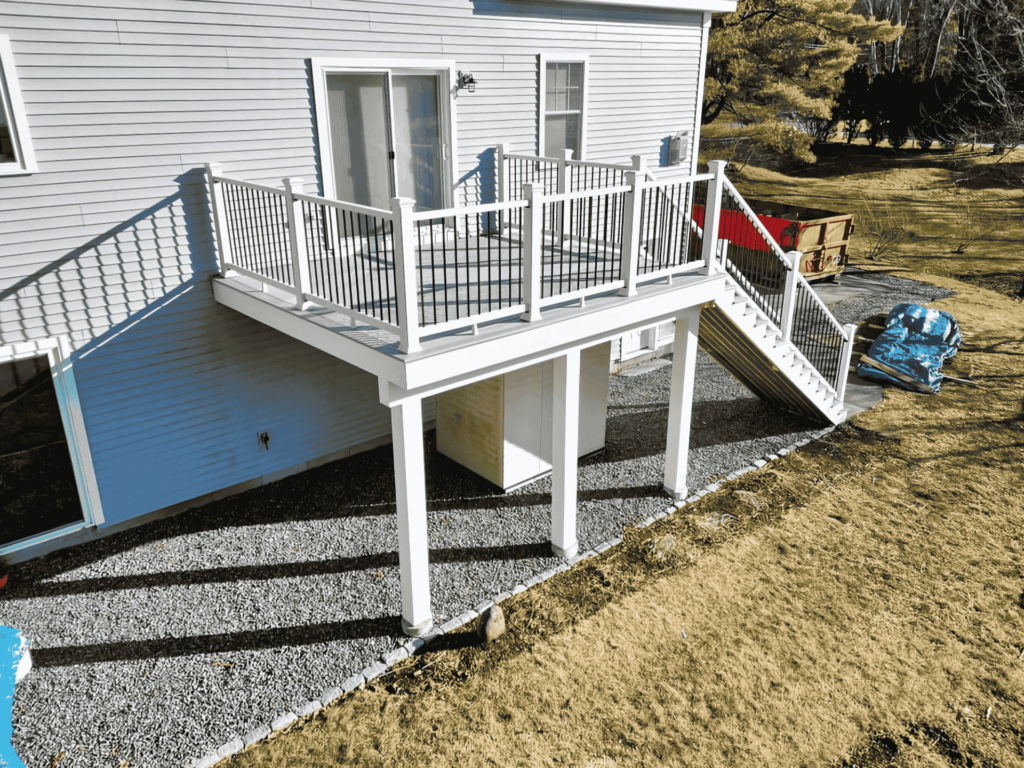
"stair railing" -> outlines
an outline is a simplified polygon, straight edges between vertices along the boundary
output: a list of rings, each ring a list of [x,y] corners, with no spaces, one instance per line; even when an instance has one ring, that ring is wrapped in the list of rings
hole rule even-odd
[[[785,252],[775,241],[754,212],[725,175],[726,161],[711,161],[710,165],[713,177],[708,194],[708,203],[703,221],[705,225],[704,255],[709,273],[721,269],[728,273],[777,328],[784,340],[792,343],[823,378],[832,392],[841,399],[845,395],[846,375],[853,346],[855,326],[842,326],[799,271],[801,255],[798,251]]]

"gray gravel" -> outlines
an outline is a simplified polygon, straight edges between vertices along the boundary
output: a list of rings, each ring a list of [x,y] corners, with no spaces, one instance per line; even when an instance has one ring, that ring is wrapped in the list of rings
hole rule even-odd
[[[200,509],[15,567],[0,598],[0,622],[22,629],[33,642],[34,671],[16,688],[13,744],[29,767],[49,767],[62,751],[60,766],[181,766],[238,739],[246,743],[274,719],[317,701],[329,702],[352,676],[408,640],[400,631],[396,520],[390,447],[384,447]],[[561,562],[550,553],[548,541],[550,481],[542,480],[506,495],[434,451],[430,432],[427,455],[433,608],[437,626]],[[579,473],[579,535],[581,552],[622,534],[623,527],[662,513],[671,500],[661,491],[670,367],[639,376],[611,378],[607,449],[583,461]],[[688,485],[693,490],[803,439],[821,426],[764,405],[703,353],[699,354]],[[886,289],[836,306],[842,322],[853,322],[907,300],[924,303],[949,292],[894,277],[874,276]]]

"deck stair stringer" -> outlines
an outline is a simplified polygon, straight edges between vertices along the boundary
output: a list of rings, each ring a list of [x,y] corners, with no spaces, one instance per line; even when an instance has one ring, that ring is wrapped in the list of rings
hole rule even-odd
[[[727,290],[720,300],[705,306],[702,312],[699,336],[699,346],[760,398],[774,403],[790,411],[818,421],[825,420],[837,425],[846,419],[846,407],[835,390],[791,341],[787,341],[773,321],[757,305],[731,276],[727,276]]]

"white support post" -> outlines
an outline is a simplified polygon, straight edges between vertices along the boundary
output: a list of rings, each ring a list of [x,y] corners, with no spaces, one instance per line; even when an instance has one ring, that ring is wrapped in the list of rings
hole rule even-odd
[[[634,170],[625,172],[626,184],[632,188],[624,194],[623,212],[622,251],[620,270],[620,279],[625,283],[619,290],[619,295],[628,297],[637,295],[636,287],[641,244],[641,212],[646,173],[643,169],[643,156],[634,156]]]
[[[664,489],[676,500],[682,500],[687,494],[687,480],[688,456],[694,389],[696,358],[701,308],[697,306],[679,314],[676,319],[668,420]]]
[[[841,402],[845,402],[845,395],[854,345],[856,340],[857,324],[846,324],[844,328],[845,339],[844,340],[844,347],[841,356],[841,366],[837,391],[838,397]]]
[[[798,251],[791,251],[786,254],[787,264],[787,271],[785,281],[782,312],[780,323],[780,329],[783,334],[783,341],[791,340],[794,312],[796,301],[796,290],[798,282],[799,268],[802,253]]]
[[[578,553],[577,526],[577,478],[580,389],[580,349],[573,349],[554,360],[553,412],[552,417],[552,550],[557,556],[571,558]]]
[[[289,245],[295,296],[295,306],[301,309],[307,306],[305,295],[311,293],[309,266],[301,201],[295,199],[294,194],[302,194],[304,183],[302,178],[284,178],[283,182],[286,195],[286,204],[288,215]]]
[[[399,326],[399,350],[407,354],[420,351],[418,314],[419,310],[419,293],[416,270],[417,258],[417,244],[411,217],[416,201],[411,198],[392,198],[391,203],[393,218],[395,266],[395,278]]]
[[[410,397],[391,406],[391,412],[398,526],[402,627],[404,633],[414,637],[426,634],[432,627],[425,471],[423,442],[422,397]]]
[[[709,162],[709,168],[714,177],[709,181],[703,226],[702,257],[704,261],[703,273],[709,275],[714,274],[720,270],[717,262],[718,238],[722,200],[725,189],[724,184],[725,172],[728,162],[718,160]]]
[[[521,316],[522,320],[532,322],[541,319],[540,306],[543,245],[543,234],[542,230],[544,197],[542,184],[526,183],[523,187],[523,198],[530,204],[522,210],[522,232],[524,253],[522,278],[523,284],[523,300],[527,309]]]
[[[228,220],[229,212],[224,197],[223,188],[215,182],[214,177],[222,175],[223,166],[219,163],[205,163],[208,186],[208,193],[211,210],[212,220],[218,255],[218,264],[221,277],[227,277],[229,273],[228,265],[232,263],[228,230]]]

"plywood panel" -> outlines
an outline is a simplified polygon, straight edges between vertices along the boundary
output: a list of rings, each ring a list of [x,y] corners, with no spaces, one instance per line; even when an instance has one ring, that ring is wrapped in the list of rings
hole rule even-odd
[[[437,398],[437,450],[500,487],[503,483],[502,449],[503,437],[503,377],[496,377],[440,394]]]

